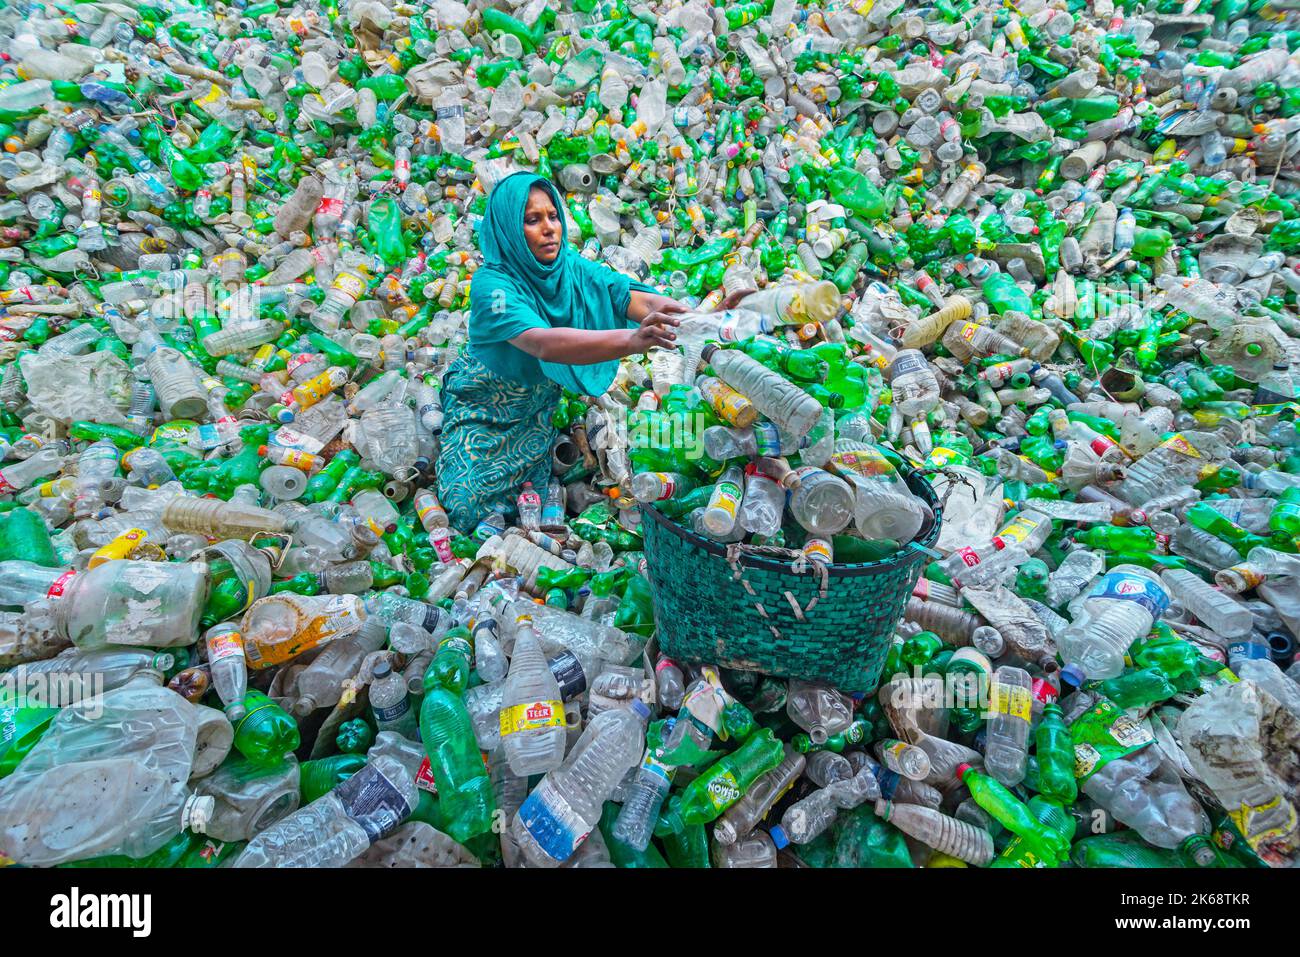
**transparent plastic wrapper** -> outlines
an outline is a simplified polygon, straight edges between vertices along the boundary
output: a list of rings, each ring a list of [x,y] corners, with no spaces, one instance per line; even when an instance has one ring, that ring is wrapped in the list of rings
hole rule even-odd
[[[44,736],[12,774],[0,781],[0,830],[5,854],[18,862],[34,866],[46,866],[110,853],[142,858],[179,833],[199,727],[199,711],[172,691],[146,681],[125,686],[63,709]]]
[[[1229,813],[1230,818],[1258,856],[1273,868],[1294,866],[1300,847],[1300,827],[1297,823],[1297,801],[1300,797],[1300,782],[1296,774],[1297,719],[1264,690],[1247,680],[1219,688],[1194,702],[1179,719],[1175,733],[1193,770]]]
[[[94,352],[80,355],[25,353],[19,361],[26,384],[28,399],[37,410],[62,423],[82,420],[120,426],[126,422],[125,414],[131,394],[132,375],[128,366],[112,352]]]

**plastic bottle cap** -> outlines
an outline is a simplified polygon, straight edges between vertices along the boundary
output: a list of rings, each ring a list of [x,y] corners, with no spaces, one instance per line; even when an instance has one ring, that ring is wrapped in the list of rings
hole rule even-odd
[[[181,825],[182,829],[188,829],[197,834],[204,834],[215,808],[215,797],[191,794],[183,807]]]
[[[769,833],[776,848],[780,850],[788,846],[790,842],[784,830],[779,824],[772,827]]]
[[[956,769],[956,775],[958,780],[962,780],[967,772],[973,768],[969,763],[960,763]]]
[[[373,666],[372,675],[374,679],[381,680],[387,677],[392,673],[392,669],[390,663],[385,660],[380,662]]]
[[[1086,679],[1086,674],[1084,670],[1076,664],[1070,663],[1065,666],[1060,672],[1062,684],[1067,684],[1073,688],[1079,688]]]
[[[631,703],[631,710],[643,720],[647,720],[650,716],[650,710],[646,704],[639,699],[634,699]]]

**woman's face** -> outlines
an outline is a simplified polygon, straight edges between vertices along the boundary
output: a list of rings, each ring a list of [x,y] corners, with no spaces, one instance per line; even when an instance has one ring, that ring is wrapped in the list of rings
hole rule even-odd
[[[553,202],[547,191],[539,187],[534,187],[530,192],[524,215],[524,234],[529,249],[541,263],[548,264],[554,261],[559,254],[562,237],[562,222]]]

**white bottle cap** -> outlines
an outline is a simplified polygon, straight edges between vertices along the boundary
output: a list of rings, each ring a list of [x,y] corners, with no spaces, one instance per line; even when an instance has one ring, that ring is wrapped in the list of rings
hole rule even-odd
[[[187,799],[182,811],[182,829],[189,829],[197,834],[205,834],[207,826],[215,808],[215,798],[211,796],[203,796],[196,794],[192,794]]]

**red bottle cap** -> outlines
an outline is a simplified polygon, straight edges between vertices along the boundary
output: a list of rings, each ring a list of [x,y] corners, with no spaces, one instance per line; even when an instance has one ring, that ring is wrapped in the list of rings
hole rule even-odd
[[[971,770],[972,766],[968,763],[962,763],[957,766],[956,773],[958,780],[962,780],[964,777],[967,771]]]

